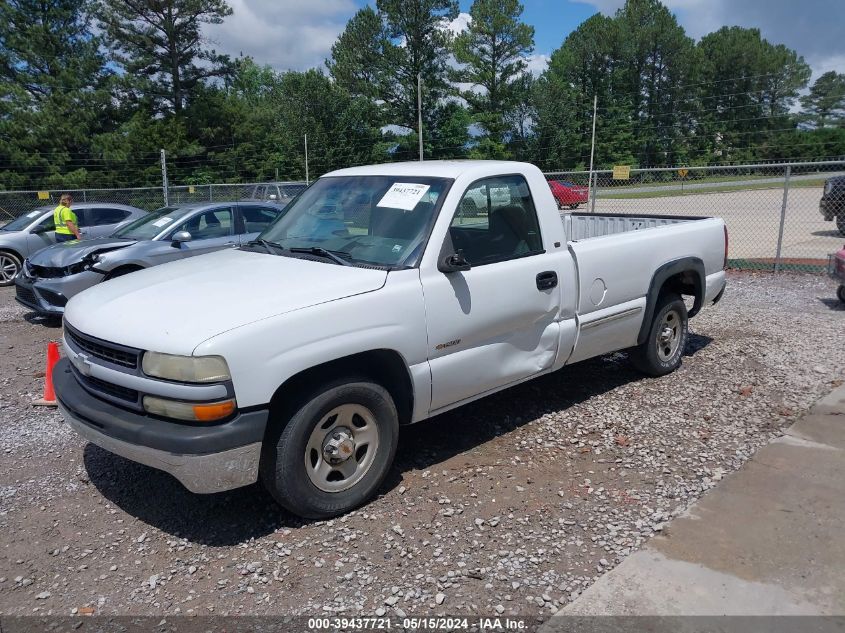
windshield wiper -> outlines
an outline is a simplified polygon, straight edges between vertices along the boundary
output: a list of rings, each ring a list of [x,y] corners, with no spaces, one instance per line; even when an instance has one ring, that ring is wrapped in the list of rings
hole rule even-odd
[[[269,254],[273,255],[277,255],[280,253],[274,252],[273,247],[281,250],[285,249],[278,243],[259,238],[251,241],[247,243],[248,246],[257,245],[261,245],[266,249]]]
[[[332,251],[319,247],[296,247],[287,249],[289,252],[310,254],[323,257],[331,260],[339,265],[348,266],[352,265],[349,261],[340,256],[341,255],[349,256],[349,254],[341,251]]]

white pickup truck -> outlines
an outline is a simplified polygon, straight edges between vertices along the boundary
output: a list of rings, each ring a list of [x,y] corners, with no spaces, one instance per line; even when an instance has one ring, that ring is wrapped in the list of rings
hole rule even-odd
[[[687,339],[687,318],[722,298],[728,237],[722,220],[714,218],[561,214],[541,171],[530,164],[493,161],[434,161],[349,168],[322,176],[289,207],[288,213],[247,246],[155,267],[99,285],[71,299],[65,311],[64,357],[52,375],[64,419],[82,436],[108,451],[171,473],[191,491],[208,494],[261,481],[281,505],[304,517],[323,518],[346,512],[374,496],[392,464],[400,428],[535,377],[594,356],[626,349],[636,366],[649,375],[664,375],[679,366]],[[464,214],[466,198],[473,199],[472,214]],[[689,312],[682,296],[692,297]]]

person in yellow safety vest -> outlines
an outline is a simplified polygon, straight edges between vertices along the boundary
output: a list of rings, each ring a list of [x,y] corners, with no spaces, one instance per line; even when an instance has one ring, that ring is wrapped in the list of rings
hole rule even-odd
[[[60,199],[60,204],[54,209],[53,216],[55,228],[55,237],[57,242],[63,242],[75,239],[81,239],[81,234],[78,227],[78,222],[76,214],[71,210],[72,198],[71,194],[63,194]]]

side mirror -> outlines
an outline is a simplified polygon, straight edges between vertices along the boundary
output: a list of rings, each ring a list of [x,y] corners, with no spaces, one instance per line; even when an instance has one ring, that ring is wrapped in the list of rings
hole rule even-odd
[[[455,253],[444,257],[440,262],[438,266],[438,271],[445,273],[450,273],[454,272],[467,271],[471,269],[471,264],[466,260],[462,250],[459,250]]]
[[[172,246],[176,247],[178,248],[182,243],[191,241],[192,237],[190,233],[186,231],[180,231],[175,233],[172,237]]]

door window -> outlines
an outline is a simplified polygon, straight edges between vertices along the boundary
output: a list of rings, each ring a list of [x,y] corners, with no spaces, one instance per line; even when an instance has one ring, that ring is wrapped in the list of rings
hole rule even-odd
[[[225,237],[233,234],[233,218],[232,209],[227,207],[210,210],[197,214],[180,226],[175,229],[174,233],[182,231],[186,231],[190,233],[193,240],[198,240]]]
[[[455,251],[461,250],[466,260],[473,266],[482,265],[542,253],[542,241],[536,212],[527,182],[522,176],[515,175],[486,179],[476,182],[466,191],[459,204],[450,226],[449,234]]]
[[[241,213],[244,221],[245,233],[254,233],[263,231],[268,226],[279,216],[281,210],[276,208],[264,207],[242,206]]]
[[[110,208],[94,208],[86,210],[85,216],[86,224],[83,226],[102,226],[120,223],[129,216],[129,212],[125,210]]]

